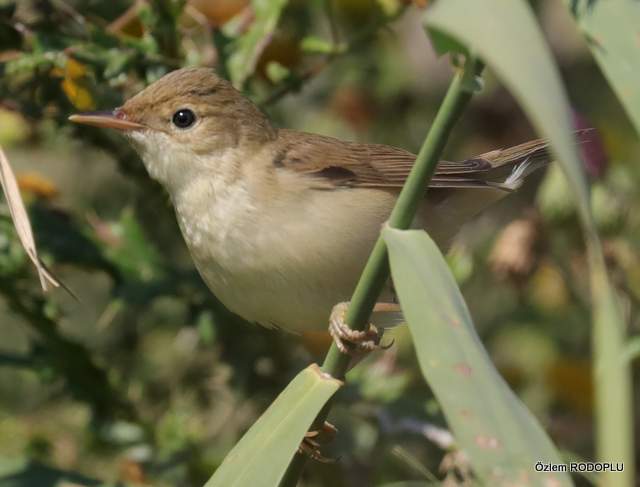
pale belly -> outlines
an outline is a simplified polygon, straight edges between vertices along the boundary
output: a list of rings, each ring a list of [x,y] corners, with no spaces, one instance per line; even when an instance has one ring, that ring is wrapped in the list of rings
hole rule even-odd
[[[216,297],[230,310],[247,320],[296,332],[326,329],[331,308],[339,302],[348,301],[383,224],[388,217],[395,198],[389,194],[373,190],[351,190],[340,191],[319,191],[314,193],[314,201],[308,200],[293,211],[277,207],[261,208],[252,215],[245,214],[232,225],[209,225],[189,224],[178,210],[178,218],[186,241],[199,272]],[[198,226],[205,231],[197,231]]]
[[[349,300],[372,248],[395,202],[395,195],[384,191],[369,189],[346,189],[329,191],[308,191],[300,201],[264,201],[258,205],[251,202],[243,191],[229,190],[229,204],[213,206],[202,204],[183,212],[178,204],[176,209],[180,226],[197,268],[207,285],[228,309],[249,321],[294,332],[327,329],[329,313],[335,304]],[[476,191],[472,193],[458,192],[433,206],[426,201],[419,209],[416,219],[417,227],[425,228],[441,247],[445,247],[463,222],[504,193]],[[389,300],[392,296],[388,293],[380,300]],[[185,214],[196,215],[186,219]]]

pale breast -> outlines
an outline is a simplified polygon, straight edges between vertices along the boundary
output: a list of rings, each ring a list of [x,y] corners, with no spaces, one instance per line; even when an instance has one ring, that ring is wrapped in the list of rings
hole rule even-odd
[[[284,194],[276,192],[267,197],[252,189],[250,180],[242,179],[232,184],[218,182],[213,178],[199,180],[174,200],[180,226],[199,272],[217,297],[232,311],[246,319],[268,326],[276,326],[293,331],[326,328],[328,316],[333,305],[350,298],[354,286],[393,202],[393,196],[377,190],[349,189],[330,191],[308,190]]]

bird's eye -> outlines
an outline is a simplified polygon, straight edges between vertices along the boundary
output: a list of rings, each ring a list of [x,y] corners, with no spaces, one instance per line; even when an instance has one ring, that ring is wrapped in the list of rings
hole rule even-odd
[[[192,110],[188,109],[180,109],[173,114],[172,120],[173,124],[180,129],[184,129],[188,128],[194,124],[196,120],[196,117]]]

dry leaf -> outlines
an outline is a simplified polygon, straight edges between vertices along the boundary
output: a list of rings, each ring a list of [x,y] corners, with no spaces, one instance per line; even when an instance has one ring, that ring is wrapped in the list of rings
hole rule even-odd
[[[59,287],[60,283],[51,275],[40,260],[38,256],[32,231],[25,207],[23,203],[15,176],[2,148],[0,146],[0,181],[9,209],[12,220],[21,243],[25,251],[36,268],[38,273],[43,291],[47,291],[49,286]]]
[[[537,249],[540,239],[540,227],[537,214],[529,211],[529,214],[511,222],[500,232],[489,257],[489,262],[492,269],[500,278],[507,279],[526,280],[534,270],[538,257]]]

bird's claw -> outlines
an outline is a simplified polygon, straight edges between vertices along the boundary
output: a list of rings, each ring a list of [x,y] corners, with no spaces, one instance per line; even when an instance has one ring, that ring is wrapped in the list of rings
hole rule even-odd
[[[379,344],[383,334],[373,324],[369,324],[367,330],[353,330],[345,323],[345,315],[348,307],[348,303],[338,303],[333,309],[330,316],[329,325],[329,332],[340,351],[345,354],[357,357],[372,351],[380,349],[385,350],[393,345],[393,341],[385,345]]]
[[[325,421],[322,427],[318,430],[312,430],[307,432],[298,449],[298,453],[306,455],[313,460],[323,463],[333,463],[338,460],[335,458],[330,458],[323,455],[320,450],[320,447],[332,441],[335,437],[337,430],[331,423]]]

